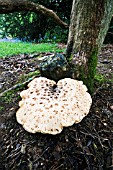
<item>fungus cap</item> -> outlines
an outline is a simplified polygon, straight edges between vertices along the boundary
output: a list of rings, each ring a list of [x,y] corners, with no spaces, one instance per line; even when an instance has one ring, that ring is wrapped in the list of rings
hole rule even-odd
[[[31,81],[28,85],[28,89],[21,92],[20,95],[22,99],[19,103],[20,108],[18,110],[16,114],[16,116],[18,123],[22,124],[25,130],[32,133],[40,132],[42,133],[57,134],[61,132],[64,126],[65,127],[70,126],[74,124],[75,123],[79,123],[89,112],[89,111],[92,101],[90,94],[87,92],[87,88],[83,83],[82,81],[78,81],[70,78],[66,78],[58,81],[56,85],[56,82],[43,77],[39,77]]]

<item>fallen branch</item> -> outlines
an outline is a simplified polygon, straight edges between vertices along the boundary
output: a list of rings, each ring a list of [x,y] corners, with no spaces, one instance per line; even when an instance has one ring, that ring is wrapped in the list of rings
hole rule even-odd
[[[22,83],[19,83],[15,85],[1,93],[0,92],[0,97],[4,96],[5,94],[6,93],[12,90],[16,90],[14,89],[19,88],[26,85],[37,76],[32,76],[34,77],[30,78],[26,81]]]
[[[26,0],[0,0],[0,14],[6,14],[14,12],[27,11],[35,12],[36,14],[40,14],[39,13],[47,17],[49,17],[61,27],[64,28],[68,28],[68,27],[67,23],[63,22],[54,11],[47,8],[42,5],[40,5],[36,3]]]

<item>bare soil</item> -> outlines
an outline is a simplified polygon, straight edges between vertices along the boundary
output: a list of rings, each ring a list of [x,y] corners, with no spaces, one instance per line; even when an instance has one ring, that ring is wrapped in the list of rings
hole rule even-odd
[[[19,94],[20,91],[26,88],[26,86],[18,87],[8,96],[3,95],[0,99],[0,170],[67,170],[107,170],[105,169],[112,170],[113,168],[113,45],[107,45],[102,48],[99,57],[97,70],[99,74],[104,75],[105,79],[104,83],[96,82],[95,85],[95,90],[92,96],[93,100],[93,103],[91,107],[90,112],[87,117],[85,117],[81,123],[75,124],[72,126],[64,129],[61,134],[57,135],[50,135],[38,133],[34,134],[31,134],[25,131],[16,121],[15,114],[18,108],[18,103],[20,99]],[[29,73],[37,70],[39,62],[38,56],[50,55],[45,53],[43,54],[25,54],[8,57],[4,59],[0,59],[0,90],[1,94],[6,90],[12,87],[20,81],[26,81],[20,78]]]

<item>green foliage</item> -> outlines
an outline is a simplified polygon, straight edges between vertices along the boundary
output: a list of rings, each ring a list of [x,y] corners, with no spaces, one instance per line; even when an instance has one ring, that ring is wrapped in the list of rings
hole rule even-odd
[[[100,74],[96,74],[94,78],[96,82],[101,83],[99,84],[104,83],[105,79],[105,77],[104,76]]]
[[[66,43],[67,41],[68,34],[68,30],[59,30],[59,27],[57,27],[53,30],[47,31],[45,35],[44,36],[43,38],[41,35],[41,33],[39,39],[38,38],[38,42],[48,43],[48,42],[52,43],[56,43],[61,42]]]
[[[94,80],[96,84],[100,84],[100,85],[106,82],[113,83],[113,75],[108,78],[109,77],[105,77],[107,76],[99,73],[96,73],[95,78],[94,76]]]
[[[23,41],[44,42],[67,42],[68,30],[62,29],[55,23],[51,20],[51,19],[39,14],[39,15],[36,14],[32,12],[28,12],[27,11],[23,12],[18,12],[7,14],[1,14],[0,17],[0,37],[3,37],[10,36],[14,38],[18,38],[22,40]],[[65,22],[69,24],[70,20],[70,16],[72,4],[72,1],[68,0],[58,0],[60,1],[52,0],[54,1],[46,0],[31,0],[36,3],[41,4],[51,9],[56,12],[61,19]],[[112,18],[109,30],[104,42],[105,43],[113,43],[113,18]],[[55,39],[53,38],[56,37]]]
[[[39,26],[41,25],[38,22],[39,17],[41,21],[41,18],[43,21],[43,18],[45,21],[45,17],[44,19],[42,15],[41,17],[40,17],[35,14],[36,13],[26,12],[19,12],[21,13],[15,12],[17,13],[6,14],[0,15],[1,21],[0,20],[1,26],[0,28],[1,32],[1,37],[9,37],[9,36],[14,38],[18,38],[22,40],[23,41],[28,41],[38,39],[39,37],[40,31],[43,35],[44,34],[43,31],[45,30],[41,29],[41,26],[43,27],[43,25]],[[46,24],[46,21],[45,22]]]
[[[44,43],[40,44],[26,43],[20,42],[16,43],[8,42],[0,42],[0,58],[4,58],[4,57],[12,55],[27,53],[42,52],[60,52],[63,50],[59,50],[56,44]]]
[[[52,37],[56,36],[56,38],[55,42],[59,42],[60,41],[66,42],[67,40],[67,36],[68,32],[66,29],[66,31],[57,26],[58,25],[51,20],[51,19],[39,14],[39,15],[36,14],[32,12],[28,12],[27,11],[23,12],[18,12],[7,14],[0,15],[0,31],[1,37],[3,37],[10,36],[14,38],[18,38],[22,40],[22,41],[47,42],[48,42],[48,38],[50,42],[54,42],[54,38]],[[69,23],[72,3],[70,0],[51,1],[49,0],[31,0],[36,3],[41,4],[51,9],[57,13],[58,15],[64,22]],[[44,37],[47,35],[47,38]],[[66,37],[65,35],[66,33]]]
[[[4,107],[2,106],[0,106],[0,112],[4,110]]]

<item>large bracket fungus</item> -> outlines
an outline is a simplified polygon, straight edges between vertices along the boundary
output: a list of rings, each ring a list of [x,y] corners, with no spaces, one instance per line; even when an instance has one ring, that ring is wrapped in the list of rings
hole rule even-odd
[[[71,126],[75,123],[79,123],[89,112],[89,111],[92,101],[91,97],[82,81],[78,81],[70,78],[65,78],[60,80],[56,83],[55,81],[48,79],[44,77],[39,77],[31,81],[28,85],[28,89],[21,92],[20,95],[22,99],[19,103],[20,108],[18,110],[16,114],[16,116],[18,123],[22,124],[25,130],[32,133],[41,132],[41,133],[56,134],[60,133],[62,131],[63,127]]]

